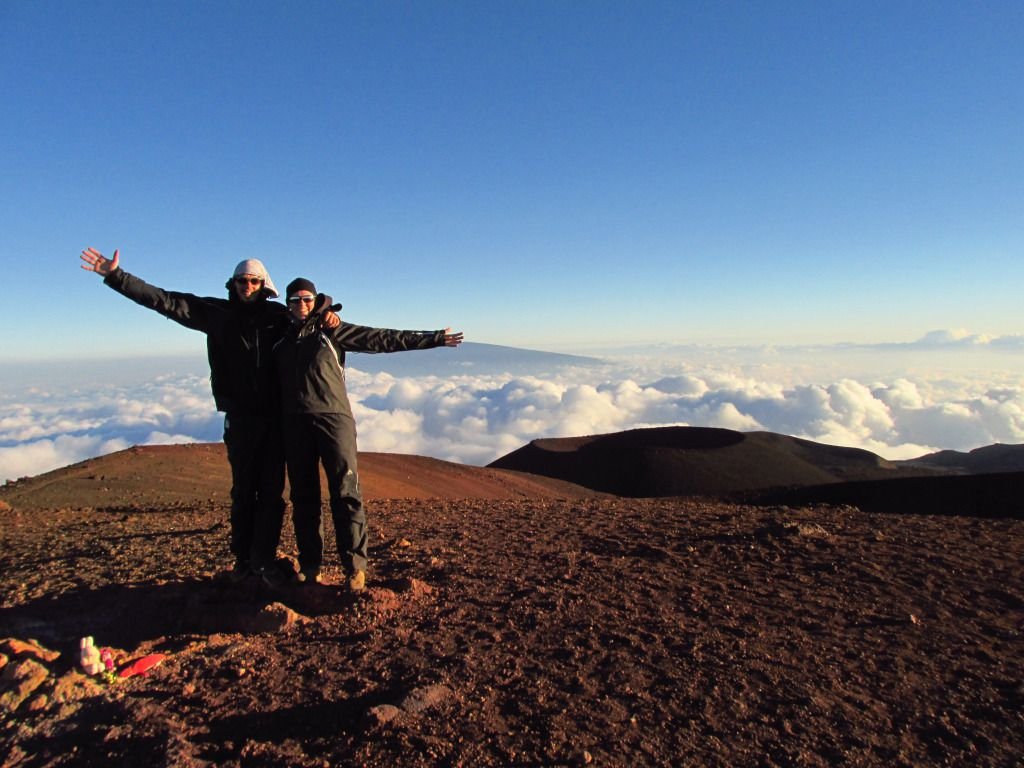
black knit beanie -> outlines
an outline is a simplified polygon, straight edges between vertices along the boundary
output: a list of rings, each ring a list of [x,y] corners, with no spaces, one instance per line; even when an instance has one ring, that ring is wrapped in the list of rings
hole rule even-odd
[[[313,282],[305,278],[299,277],[288,283],[286,290],[286,298],[290,298],[301,290],[305,290],[315,295],[318,293]]]

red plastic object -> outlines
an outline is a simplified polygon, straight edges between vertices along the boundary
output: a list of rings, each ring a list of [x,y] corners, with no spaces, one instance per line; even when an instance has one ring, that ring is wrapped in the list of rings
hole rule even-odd
[[[166,654],[154,653],[143,657],[135,661],[120,671],[118,676],[125,678],[140,674],[145,674],[149,670],[159,664],[166,658]]]

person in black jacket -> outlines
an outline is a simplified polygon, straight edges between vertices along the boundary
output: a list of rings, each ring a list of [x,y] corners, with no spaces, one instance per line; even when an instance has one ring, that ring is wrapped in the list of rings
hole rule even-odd
[[[284,455],[280,429],[280,411],[271,369],[271,350],[290,325],[288,310],[281,304],[268,300],[279,295],[264,265],[254,258],[240,262],[227,282],[228,298],[201,297],[191,294],[166,291],[149,284],[119,268],[119,250],[109,260],[92,247],[82,251],[82,268],[103,276],[105,284],[139,304],[206,336],[212,390],[217,410],[225,413],[223,436],[232,473],[230,547],[235,560],[230,576],[237,582],[252,572],[266,572],[274,565],[283,517]],[[331,313],[323,321],[337,325],[339,319]]]
[[[345,352],[392,352],[460,345],[463,333],[450,333],[448,329],[433,331],[408,331],[360,326],[343,321],[333,329],[322,328],[317,317],[330,306],[330,298],[318,293],[312,281],[298,277],[288,285],[286,295],[292,322],[273,350],[281,396],[288,478],[290,482],[294,529],[299,550],[300,581],[319,582],[323,556],[323,531],[321,519],[319,466],[322,461],[326,476],[339,558],[351,592],[364,589],[368,550],[368,533],[357,468],[356,428],[345,384]]]

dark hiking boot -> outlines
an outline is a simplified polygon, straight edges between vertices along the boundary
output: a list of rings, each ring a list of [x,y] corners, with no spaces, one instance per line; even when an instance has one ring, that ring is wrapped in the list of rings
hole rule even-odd
[[[365,588],[366,576],[364,570],[357,570],[347,576],[347,587],[350,592],[362,592]]]
[[[227,574],[229,582],[237,584],[241,582],[250,576],[253,572],[248,561],[239,560]]]
[[[280,558],[270,565],[260,569],[259,573],[264,583],[272,589],[277,590],[285,589],[292,585],[296,579],[296,576],[292,562],[286,558]]]
[[[292,583],[292,579],[276,567],[272,566],[263,569],[260,573],[261,578],[264,584],[274,590],[282,590],[288,588]]]

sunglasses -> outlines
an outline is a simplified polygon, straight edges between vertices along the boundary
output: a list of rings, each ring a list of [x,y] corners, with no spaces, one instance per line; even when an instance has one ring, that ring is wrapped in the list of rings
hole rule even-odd
[[[288,303],[292,304],[303,303],[313,303],[316,297],[308,296],[293,296],[288,299]]]
[[[259,285],[263,283],[263,279],[256,277],[237,277],[233,279],[235,283],[241,285]]]

